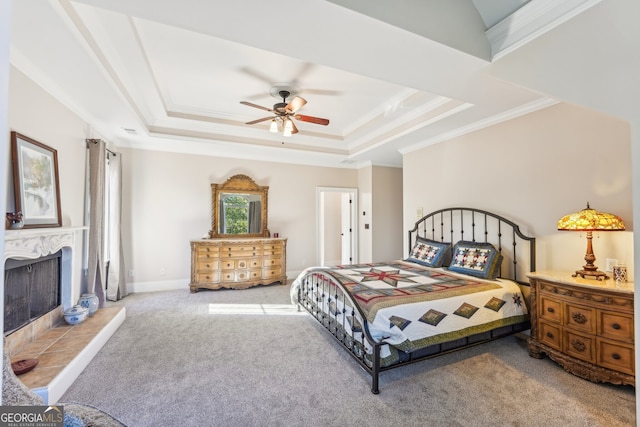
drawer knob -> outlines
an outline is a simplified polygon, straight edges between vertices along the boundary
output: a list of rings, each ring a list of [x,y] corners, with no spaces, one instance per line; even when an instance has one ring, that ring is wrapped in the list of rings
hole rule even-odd
[[[612,358],[616,360],[620,360],[621,356],[619,354],[615,353],[613,353],[612,356]]]
[[[548,338],[553,338],[553,334],[551,332],[547,332],[546,335]]]
[[[612,326],[612,328],[617,330],[621,329],[621,327],[618,323],[614,323]]]
[[[577,323],[579,324],[583,324],[586,323],[587,319],[585,315],[579,312],[574,312],[572,315],[573,320]]]
[[[586,349],[586,345],[581,341],[577,339],[573,339],[571,343],[575,350],[582,352]]]
[[[548,307],[547,310],[549,313],[553,313],[556,311],[552,308],[554,307]]]

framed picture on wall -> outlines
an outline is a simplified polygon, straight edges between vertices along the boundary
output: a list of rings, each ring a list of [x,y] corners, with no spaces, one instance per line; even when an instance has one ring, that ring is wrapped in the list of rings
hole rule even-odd
[[[58,167],[57,151],[37,141],[13,131],[11,136],[15,202],[15,210],[22,213],[24,228],[49,227],[61,227],[61,214]]]

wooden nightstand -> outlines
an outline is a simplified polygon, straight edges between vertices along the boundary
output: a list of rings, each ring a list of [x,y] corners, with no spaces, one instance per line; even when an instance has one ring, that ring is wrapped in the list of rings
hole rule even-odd
[[[565,370],[583,378],[596,382],[606,382],[617,384],[635,385],[634,346],[634,287],[632,282],[617,284],[611,279],[603,281],[571,277],[571,272],[538,272],[528,274],[531,285],[531,334],[528,344],[530,357],[542,358],[544,354],[562,366]]]

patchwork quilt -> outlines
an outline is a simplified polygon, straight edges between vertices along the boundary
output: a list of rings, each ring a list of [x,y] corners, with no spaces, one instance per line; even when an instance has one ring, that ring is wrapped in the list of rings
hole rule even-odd
[[[388,263],[376,263],[307,269],[292,284],[292,297],[301,289],[332,319],[349,332],[358,332],[366,320],[372,338],[377,342],[384,342],[404,352],[410,352],[432,345],[522,322],[529,318],[524,298],[517,283],[502,279],[487,280],[453,272],[440,268],[431,268],[404,261],[395,261]],[[388,350],[383,349],[382,359],[391,357]],[[359,311],[353,310],[352,301],[359,307]],[[347,295],[341,297],[342,288]]]

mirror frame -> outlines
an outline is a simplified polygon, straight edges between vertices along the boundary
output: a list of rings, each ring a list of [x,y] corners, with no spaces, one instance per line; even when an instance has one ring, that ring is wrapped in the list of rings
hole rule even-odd
[[[268,222],[267,214],[268,212],[268,186],[259,186],[248,176],[242,174],[238,174],[231,177],[223,184],[219,184],[211,183],[211,190],[212,194],[211,201],[211,229],[209,233],[209,238],[218,238],[259,237],[269,237],[270,233],[267,226]],[[223,193],[256,194],[260,194],[262,198],[261,215],[261,233],[231,234],[218,233],[218,212],[220,200],[220,195]]]

